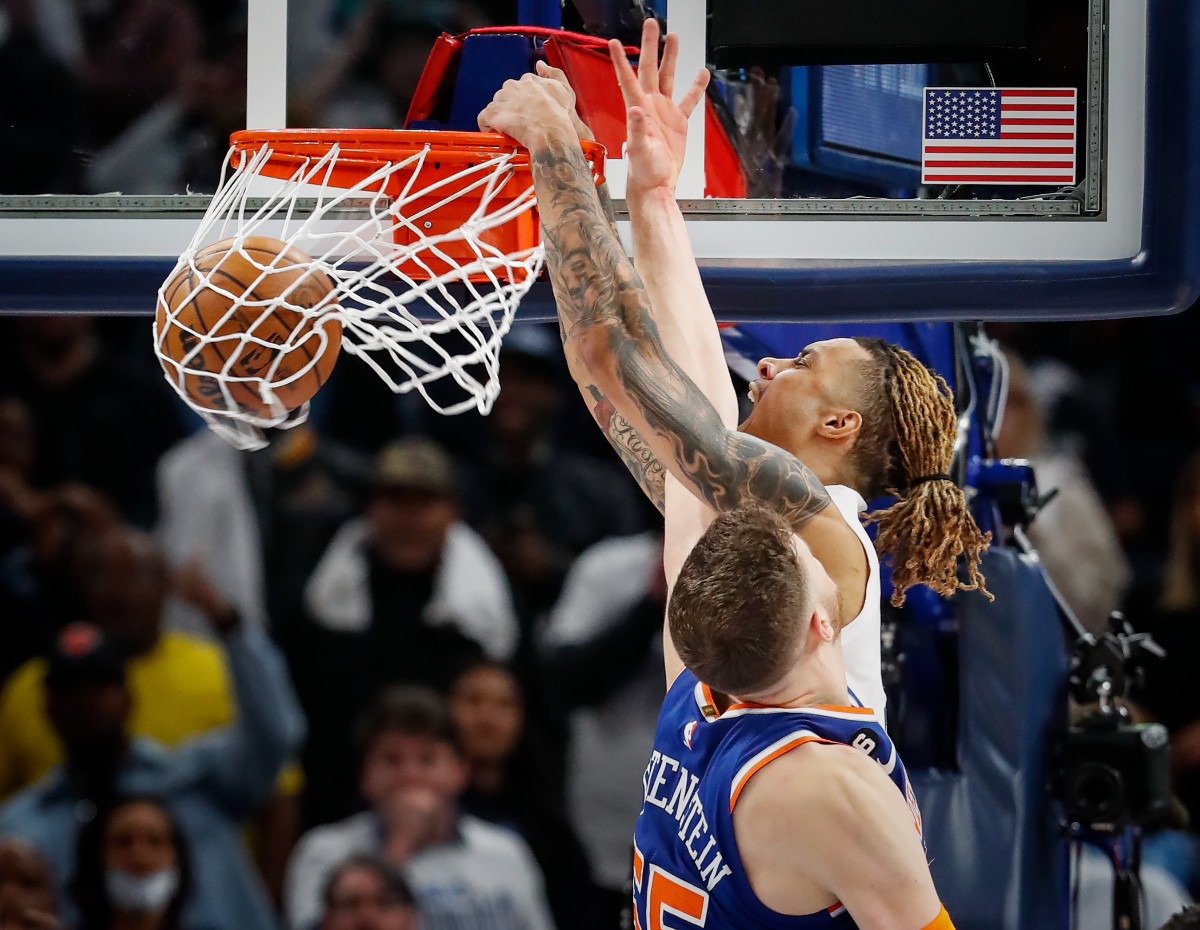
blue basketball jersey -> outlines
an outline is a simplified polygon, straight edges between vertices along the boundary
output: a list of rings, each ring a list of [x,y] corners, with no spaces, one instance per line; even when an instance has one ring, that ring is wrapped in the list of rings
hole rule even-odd
[[[734,836],[733,811],[742,790],[756,771],[776,758],[809,740],[853,746],[875,758],[907,800],[919,832],[922,826],[915,797],[898,753],[873,711],[862,707],[811,707],[795,709],[736,704],[718,715],[710,690],[686,669],[671,685],[660,712],[652,754],[643,778],[643,807],[636,824],[634,856],[634,930],[818,930],[848,930],[856,925],[840,903],[820,912],[803,916],[782,915],[767,908],[755,895],[743,869]]]

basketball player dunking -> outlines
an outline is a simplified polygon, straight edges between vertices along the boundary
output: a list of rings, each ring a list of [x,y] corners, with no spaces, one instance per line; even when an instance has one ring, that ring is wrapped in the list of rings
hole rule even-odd
[[[640,276],[624,260],[566,121],[574,116],[573,95],[558,72],[547,69],[506,86],[481,116],[481,125],[510,127],[510,135],[535,145],[535,173],[568,361],[590,408],[631,471],[666,516],[666,565],[668,582],[714,512],[756,501],[783,514],[829,570],[837,584],[846,625],[842,638],[850,689],[883,716],[884,694],[880,677],[878,560],[859,519],[866,499],[897,491],[898,503],[878,515],[880,550],[891,554],[897,603],[911,584],[927,583],[943,594],[983,585],[977,562],[988,541],[972,520],[964,498],[947,474],[953,452],[956,413],[946,384],[903,349],[878,340],[834,340],[809,346],[793,360],[764,359],[751,393],[755,409],[738,431],[737,399],[673,192],[686,134],[687,113],[702,99],[708,72],[702,72],[677,105],[672,99],[677,38],[668,35],[661,68],[657,67],[658,24],[646,23],[639,75],[634,75],[618,44],[612,49],[628,112],[628,201]],[[545,123],[513,114],[524,107],[546,113]],[[966,555],[968,581],[957,577],[958,556]],[[588,131],[574,118],[575,133]]]
[[[731,511],[759,501],[784,515],[790,528],[821,527],[813,536],[828,544],[822,558],[830,565],[850,564],[852,609],[863,612],[875,566],[847,516],[831,516],[828,493],[816,476],[792,455],[755,436],[728,428],[715,408],[665,349],[645,292],[604,213],[578,148],[571,90],[558,80],[530,75],[506,84],[480,116],[480,127],[509,133],[529,149],[564,339],[577,381],[600,402],[611,397],[648,461],[667,464],[676,478],[717,511]],[[693,848],[701,833],[733,816],[691,798],[700,776],[682,778],[666,803],[674,814],[685,799],[689,805],[688,831],[677,825],[705,890],[656,864],[671,857],[667,846],[655,846],[634,869],[645,926],[660,930],[663,910],[691,914],[690,923],[703,926],[711,891],[736,871],[727,893],[759,905],[760,926],[806,926],[824,920],[852,926],[849,915],[859,915],[862,927],[915,928],[941,924],[919,841],[907,847],[854,812],[873,810],[851,787],[825,773],[825,765],[871,779],[873,771],[884,780],[862,790],[907,806],[879,766],[897,770],[878,717],[862,708],[832,712],[856,720],[877,721],[858,743],[881,754],[877,762],[862,766],[855,754],[829,749],[811,769],[795,760],[817,758],[784,735],[759,750],[740,772],[741,790],[753,774],[762,786],[756,796],[790,791],[795,777],[853,799],[849,810],[804,790],[779,801],[768,818],[801,831],[773,833],[750,816],[736,841],[709,833],[701,849]],[[717,648],[718,660],[686,673],[668,635],[665,645],[668,682],[674,680],[660,722],[682,713],[679,694],[691,694],[703,679],[762,707],[731,706],[749,743],[769,714],[820,703],[849,704],[838,634],[847,585],[835,585],[821,569],[827,584],[821,621],[795,598],[784,598],[768,615],[779,636],[761,637],[742,627],[756,612],[736,609],[727,620],[726,643],[747,645],[765,664],[744,688],[720,670],[738,659]],[[780,656],[794,656],[795,634],[820,627],[821,659],[814,667],[828,670],[813,686],[772,674]],[[653,807],[668,766],[680,772],[680,760],[651,765],[648,804]],[[714,615],[745,594],[742,588],[708,588]],[[715,708],[707,716],[684,723],[680,738],[694,739],[703,726],[721,724]],[[719,793],[725,776],[711,756],[691,772],[703,771]],[[855,736],[805,723],[825,742],[851,742]],[[647,123],[634,108],[630,115],[632,160],[635,133]],[[711,927],[733,926],[730,915],[740,912],[736,900]],[[807,819],[826,826],[811,836],[792,821]],[[799,539],[794,550],[807,555],[809,571],[819,564]],[[837,849],[861,848],[862,858],[841,859]],[[840,830],[831,830],[824,814],[835,810]],[[814,863],[856,863],[856,867],[827,869]],[[806,911],[809,902],[825,898],[824,910]],[[725,872],[710,857],[722,849]],[[878,680],[878,642],[874,642],[874,678]],[[766,853],[758,860],[759,832]],[[669,533],[673,508],[666,504]]]

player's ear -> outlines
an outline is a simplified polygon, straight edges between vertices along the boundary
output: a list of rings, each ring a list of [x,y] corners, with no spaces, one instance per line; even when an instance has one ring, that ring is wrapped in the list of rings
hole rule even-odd
[[[862,427],[862,417],[857,411],[850,409],[842,409],[828,412],[823,418],[818,429],[818,433],[825,438],[835,441],[847,440],[856,437]]]
[[[810,619],[810,635],[817,637],[819,641],[828,643],[834,641],[837,632],[831,618],[826,610],[819,606],[813,610]]]

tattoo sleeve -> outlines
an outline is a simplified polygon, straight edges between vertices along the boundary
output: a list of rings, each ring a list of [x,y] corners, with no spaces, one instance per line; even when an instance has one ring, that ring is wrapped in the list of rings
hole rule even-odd
[[[661,513],[665,513],[665,485],[666,471],[651,447],[636,430],[616,409],[612,402],[595,385],[589,384],[584,387],[592,398],[592,413],[604,434],[626,467],[649,499]]]
[[[565,343],[580,355],[607,364],[628,404],[613,411],[640,431],[656,463],[672,462],[672,471],[715,509],[722,512],[755,502],[772,508],[798,527],[829,505],[828,495],[818,478],[791,454],[757,438],[726,428],[710,402],[663,348],[641,280],[605,217],[587,164],[577,147],[553,139],[532,149],[534,178],[545,235],[548,267],[558,306],[560,329]],[[596,390],[597,401],[606,401],[602,392]]]
[[[608,188],[607,181],[597,185],[597,195],[603,212],[614,235],[618,236],[616,224],[616,218],[615,209]]]
[[[596,385],[580,380],[580,387],[587,396],[589,409],[605,437],[647,497],[660,513],[665,514],[665,486],[666,470],[656,456],[650,445],[624,417]],[[596,186],[600,205],[614,236],[618,236],[615,210],[605,182]],[[560,320],[560,334],[565,344],[568,338]]]

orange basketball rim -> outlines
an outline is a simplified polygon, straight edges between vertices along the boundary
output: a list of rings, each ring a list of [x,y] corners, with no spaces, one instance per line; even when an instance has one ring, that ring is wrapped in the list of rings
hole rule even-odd
[[[503,255],[527,253],[541,244],[540,224],[536,208],[523,205],[533,184],[529,153],[504,134],[434,130],[345,129],[241,130],[231,135],[233,169],[243,169],[251,159],[265,151],[266,157],[253,168],[256,174],[286,181],[293,180],[315,162],[326,159],[317,179],[323,188],[366,191],[383,195],[392,200],[391,213],[402,221],[393,226],[391,236],[397,246],[410,249],[425,242],[437,244],[418,261],[404,261],[395,270],[415,280],[431,280],[472,261],[479,242]],[[582,145],[598,184],[603,181],[604,147],[587,141]],[[476,242],[457,233],[483,213],[505,219],[480,231]],[[484,170],[499,159],[507,161],[504,173]],[[487,273],[470,273],[471,281],[489,280]]]

